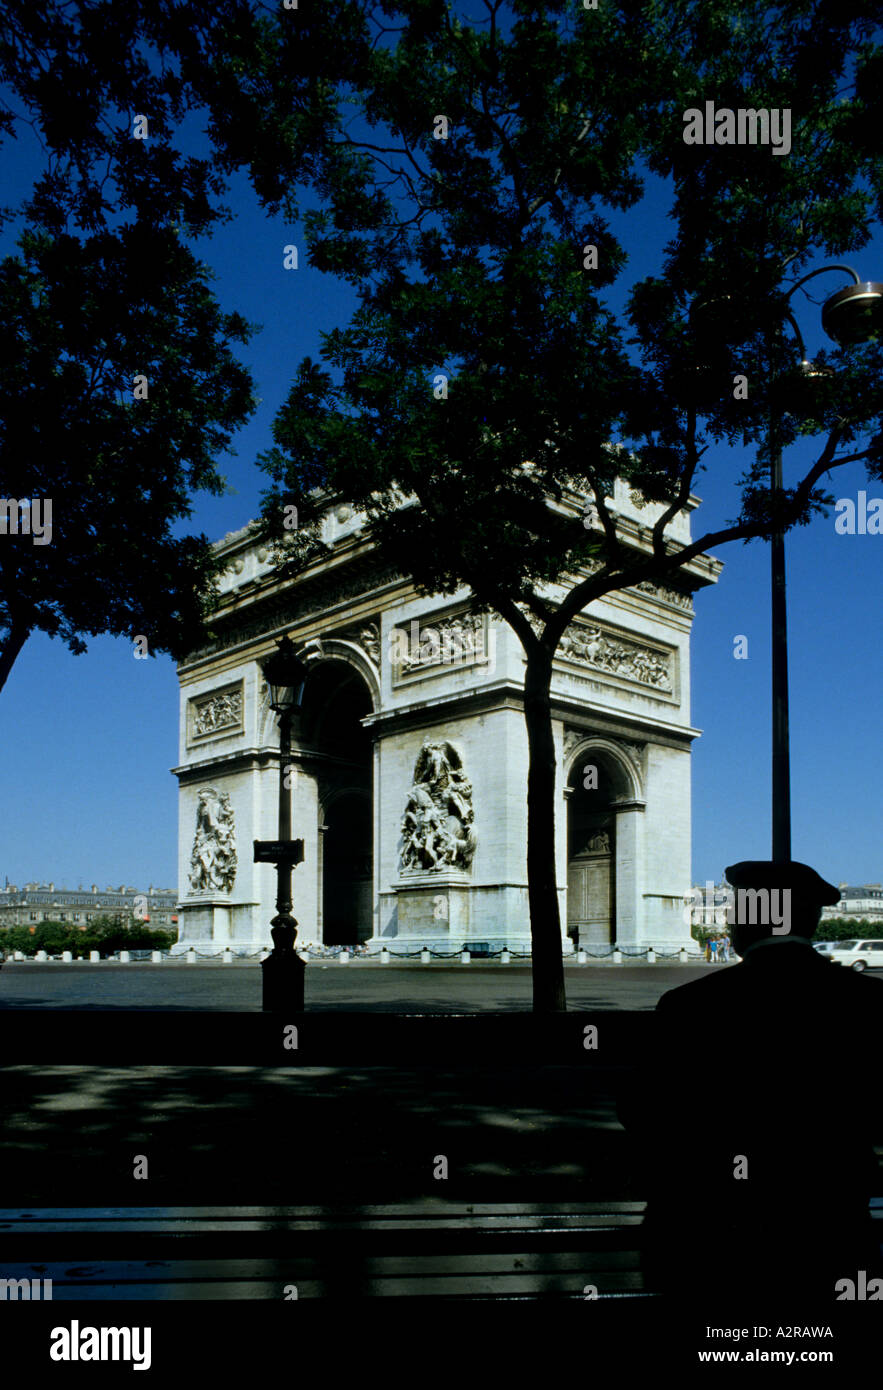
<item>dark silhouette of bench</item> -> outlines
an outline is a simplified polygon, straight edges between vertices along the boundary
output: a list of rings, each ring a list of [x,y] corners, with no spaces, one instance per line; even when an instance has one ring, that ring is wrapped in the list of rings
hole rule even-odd
[[[483,1204],[434,1199],[379,1206],[350,1206],[33,1209],[0,1211],[0,1277],[19,1279],[52,1278],[54,1300],[308,1299],[347,1298],[584,1299],[596,1288],[599,1300],[647,1298],[640,1273],[637,1237],[643,1208],[641,1203]]]

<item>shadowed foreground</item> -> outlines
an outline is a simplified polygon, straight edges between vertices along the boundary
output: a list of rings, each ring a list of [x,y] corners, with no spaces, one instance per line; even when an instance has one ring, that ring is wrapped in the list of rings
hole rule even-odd
[[[616,1117],[611,1077],[579,1066],[408,1070],[388,1067],[156,1066],[106,1067],[62,1065],[4,1067],[1,1104],[0,1180],[6,1205],[134,1205],[380,1201],[440,1195],[470,1199],[528,1201],[634,1197],[622,1129]],[[147,1156],[147,1180],[133,1178],[136,1154]],[[437,1155],[447,1158],[448,1179],[433,1178]]]

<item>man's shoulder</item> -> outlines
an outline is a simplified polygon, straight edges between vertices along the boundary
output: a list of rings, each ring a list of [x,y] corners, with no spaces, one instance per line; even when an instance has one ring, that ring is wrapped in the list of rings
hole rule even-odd
[[[725,969],[721,968],[669,990],[660,997],[656,1008],[660,1013],[671,1014],[713,1008],[724,999],[744,989],[743,975],[746,968],[743,961]]]
[[[784,958],[779,954],[774,968],[769,968],[770,959],[757,956],[726,968],[719,968],[662,994],[657,1006],[660,1016],[670,1020],[695,1014],[709,1014],[732,1005],[745,1009],[753,998],[769,997],[771,992],[781,997],[784,1010],[799,998],[819,997],[844,1010],[867,1016],[883,1017],[883,980],[868,979],[866,973],[858,974],[825,960],[810,948],[805,951],[798,948],[789,952],[787,968],[783,968]]]

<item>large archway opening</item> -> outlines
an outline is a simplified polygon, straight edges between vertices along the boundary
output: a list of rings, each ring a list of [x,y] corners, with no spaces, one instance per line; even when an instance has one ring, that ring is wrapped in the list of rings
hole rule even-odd
[[[371,694],[363,677],[344,660],[328,660],[312,668],[305,685],[300,740],[306,767],[315,778],[320,849],[317,887],[322,940],[329,945],[354,945],[372,936],[374,899],[373,870],[373,743],[361,721],[372,712]]]
[[[576,760],[568,780],[567,832],[568,836],[567,910],[567,931],[575,946],[592,950],[613,946],[616,939],[616,804],[629,794],[626,777],[617,760],[599,749],[590,749]]]

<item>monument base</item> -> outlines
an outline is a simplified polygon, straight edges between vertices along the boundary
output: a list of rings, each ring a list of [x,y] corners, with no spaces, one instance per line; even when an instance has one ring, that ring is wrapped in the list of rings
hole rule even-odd
[[[403,875],[392,890],[395,895],[397,938],[403,948],[417,941],[436,944],[439,950],[449,943],[450,950],[459,947],[461,941],[470,937],[471,907],[471,892],[468,878],[459,871],[454,870],[444,873],[416,873]]]
[[[255,909],[260,905],[251,903],[231,904],[229,900],[207,895],[192,895],[178,906],[178,942],[172,946],[170,954],[176,957],[194,949],[199,955],[219,955],[228,950],[241,955],[256,955],[271,949],[269,920],[263,927],[255,924]]]
[[[507,949],[521,955],[530,954],[532,947],[525,889],[518,886],[474,885],[463,871],[453,869],[448,871],[403,873],[388,891],[380,894],[382,928],[368,943],[371,955],[385,948],[395,955],[413,955],[425,947],[434,952],[455,954],[465,949],[479,956]],[[572,954],[572,942],[562,933],[562,951],[565,956]]]

